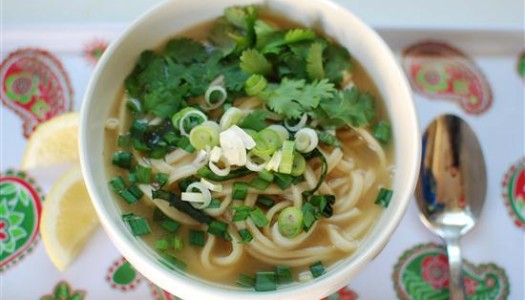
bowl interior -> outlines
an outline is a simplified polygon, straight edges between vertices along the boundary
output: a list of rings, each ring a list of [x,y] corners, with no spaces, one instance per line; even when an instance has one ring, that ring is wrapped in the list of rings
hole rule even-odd
[[[117,41],[113,42],[98,64],[87,90],[83,104],[80,134],[81,161],[85,180],[91,197],[103,226],[113,242],[122,253],[142,274],[164,289],[184,299],[202,299],[209,296],[218,299],[261,299],[271,296],[280,299],[318,299],[342,287],[361,268],[381,251],[404,214],[416,181],[420,153],[419,134],[414,106],[408,84],[389,49],[378,35],[349,12],[329,1],[273,0],[268,1],[256,0],[180,0],[164,2],[139,18]],[[108,187],[104,158],[109,156],[104,152],[104,125],[112,104],[121,92],[124,79],[132,69],[142,50],[156,48],[177,32],[221,15],[225,7],[233,5],[245,5],[254,3],[262,5],[303,25],[319,28],[347,48],[366,70],[378,88],[383,98],[392,124],[396,174],[393,185],[394,196],[389,206],[355,253],[329,270],[328,274],[307,283],[291,285],[271,293],[258,293],[215,285],[199,280],[187,280],[191,276],[170,270],[159,262],[157,254],[128,231],[120,217],[120,210]]]

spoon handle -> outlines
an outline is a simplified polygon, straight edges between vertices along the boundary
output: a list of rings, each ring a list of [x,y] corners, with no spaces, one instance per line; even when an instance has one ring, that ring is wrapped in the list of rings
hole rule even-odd
[[[450,295],[449,299],[454,300],[465,300],[465,295],[464,282],[462,268],[462,259],[460,245],[458,236],[451,237],[446,237],[444,238],[446,245],[447,252],[449,265],[450,281],[449,286]]]

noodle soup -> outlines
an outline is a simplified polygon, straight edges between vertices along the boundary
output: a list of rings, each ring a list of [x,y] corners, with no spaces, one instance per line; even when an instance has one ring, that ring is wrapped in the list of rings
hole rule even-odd
[[[388,117],[383,110],[379,94],[363,69],[344,48],[320,33],[250,7],[227,8],[223,17],[197,26],[179,34],[155,50],[145,50],[125,82],[122,97],[116,100],[106,124],[106,148],[110,186],[122,210],[122,218],[133,234],[142,239],[174,266],[200,278],[226,285],[269,291],[289,283],[308,281],[329,271],[329,267],[353,253],[390,201],[392,153]]]

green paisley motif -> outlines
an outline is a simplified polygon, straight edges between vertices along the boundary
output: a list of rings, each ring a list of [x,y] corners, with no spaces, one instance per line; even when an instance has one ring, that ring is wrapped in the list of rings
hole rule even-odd
[[[447,90],[448,86],[448,81],[450,77],[446,71],[444,67],[438,64],[433,64],[429,65],[425,64],[421,68],[416,75],[416,80],[423,90],[429,93],[437,93],[442,92]]]
[[[9,99],[19,102],[26,105],[37,92],[39,81],[38,77],[26,72],[22,72],[11,75],[7,78],[5,83],[6,87],[6,94]]]
[[[70,286],[67,282],[61,281],[56,285],[52,295],[46,295],[41,297],[40,300],[83,300],[85,296],[85,292],[83,291],[71,291],[71,287]]]
[[[7,198],[3,198],[0,203],[0,257],[4,258],[16,251],[17,247],[17,242],[24,238],[28,235],[25,229],[20,226],[23,222],[25,215],[22,213],[10,210],[8,203]]]

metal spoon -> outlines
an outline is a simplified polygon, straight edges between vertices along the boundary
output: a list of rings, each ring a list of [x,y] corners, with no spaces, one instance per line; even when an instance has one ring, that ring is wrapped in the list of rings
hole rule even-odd
[[[486,190],[486,172],[484,158],[476,135],[464,120],[456,116],[450,115],[444,115],[435,119],[429,126],[423,136],[422,158],[420,174],[416,190],[416,197],[420,212],[420,219],[429,229],[437,234],[445,241],[449,264],[450,280],[450,299],[459,300],[465,299],[464,284],[462,270],[462,260],[459,239],[473,227],[478,219],[485,200]]]

